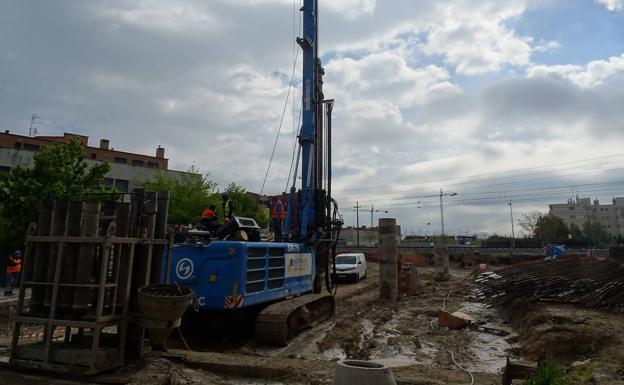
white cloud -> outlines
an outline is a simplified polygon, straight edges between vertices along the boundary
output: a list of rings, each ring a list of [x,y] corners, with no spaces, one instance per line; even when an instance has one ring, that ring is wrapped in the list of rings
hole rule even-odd
[[[457,72],[464,75],[474,75],[499,70],[506,65],[528,65],[532,51],[531,44],[532,38],[518,36],[504,24],[506,20],[521,15],[525,10],[525,6],[521,4],[509,3],[495,5],[488,3],[471,4],[459,2],[460,5],[443,3],[441,13],[442,17],[429,25],[427,42],[423,46],[424,53],[431,55],[444,55],[445,62],[455,66]]]
[[[161,30],[173,32],[215,30],[220,24],[204,3],[190,0],[178,0],[174,2],[165,2],[158,0],[129,0],[115,1],[105,0],[99,6],[99,13],[103,16],[115,20],[119,23],[131,25],[156,31]]]
[[[624,0],[596,0],[597,2],[606,7],[609,11],[613,12],[620,11],[624,10]]]
[[[383,31],[374,35],[363,34],[359,39],[338,43],[335,50],[343,54],[356,54],[380,52],[399,49],[407,51],[412,55],[423,57],[441,56],[446,64],[454,67],[457,73],[468,76],[497,71],[506,66],[525,66],[529,64],[532,52],[541,52],[558,48],[558,43],[554,41],[544,42],[533,45],[533,39],[528,36],[521,36],[507,26],[508,22],[520,16],[533,4],[529,1],[520,1],[497,2],[489,1],[475,2],[458,0],[451,2],[437,2],[429,8],[423,7],[421,14],[410,19],[406,19],[386,27]]]
[[[344,15],[346,18],[353,19],[366,14],[372,14],[376,7],[376,0],[342,0],[338,1],[327,1],[323,2],[321,6],[327,7],[327,9],[333,12]]]
[[[372,14],[376,7],[376,0],[341,0],[339,1],[324,1],[320,3],[321,11],[325,9],[348,19],[353,19],[366,14]],[[247,6],[251,6],[271,4],[287,5],[291,7],[293,6],[293,0],[227,0],[233,3]],[[297,10],[301,6],[302,1],[297,1]]]
[[[549,42],[544,42],[534,46],[533,49],[534,52],[545,52],[553,50],[560,48],[560,44],[556,41],[547,41]]]
[[[555,74],[568,79],[580,87],[589,88],[598,86],[604,83],[605,80],[619,73],[624,71],[624,54],[617,56],[613,56],[606,60],[598,60],[590,62],[585,66],[571,65],[533,65],[527,69],[527,77],[541,77]]]
[[[367,55],[358,60],[349,58],[340,58],[330,61],[326,66],[328,74],[328,79],[332,84],[332,89],[341,90],[347,90],[360,98],[382,98],[402,108],[409,107],[415,104],[423,102],[429,93],[441,88],[454,87],[448,83],[449,75],[447,69],[434,65],[429,65],[418,68],[408,66],[406,58],[402,56],[400,51],[386,51]]]

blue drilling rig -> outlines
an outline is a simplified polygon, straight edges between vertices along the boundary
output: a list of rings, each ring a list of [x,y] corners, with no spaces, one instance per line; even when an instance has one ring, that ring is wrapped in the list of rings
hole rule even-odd
[[[336,202],[331,198],[331,119],[333,100],[325,100],[322,89],[324,72],[318,54],[318,0],[305,0],[301,9],[303,16],[303,36],[296,39],[303,52],[302,107],[302,120],[296,164],[288,199],[288,208],[284,226],[285,242],[261,242],[257,237],[240,234],[255,234],[259,228],[253,219],[235,217],[205,241],[173,245],[171,260],[165,270],[164,280],[191,287],[196,296],[199,310],[242,314],[255,316],[255,337],[259,342],[284,346],[289,339],[301,332],[331,317],[335,313],[334,289],[329,272],[333,265],[336,243],[342,222],[338,214]],[[297,189],[299,163],[301,163],[301,188]]]

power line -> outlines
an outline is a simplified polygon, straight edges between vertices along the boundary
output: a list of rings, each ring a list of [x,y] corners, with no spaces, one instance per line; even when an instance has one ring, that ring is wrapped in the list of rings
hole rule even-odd
[[[549,180],[558,179],[598,172],[602,173],[620,171],[624,170],[624,168],[606,168],[596,169],[595,167],[589,170],[559,175],[552,175],[536,178],[512,180],[512,181],[498,183],[484,184],[478,187],[485,188],[523,183],[534,182],[544,180]],[[404,194],[408,191],[400,191],[390,192],[383,194],[367,194],[366,197],[371,199],[368,201],[378,201],[380,197],[390,198],[396,200],[423,199],[432,193],[421,190],[423,192],[417,191],[412,191],[412,193],[419,193],[423,195],[417,195],[398,197],[393,197],[393,195]],[[359,199],[363,202],[367,202],[367,199],[362,199],[362,195],[342,195],[342,199]],[[471,186],[468,191],[464,190],[461,195],[480,194],[483,192],[475,191],[476,186]],[[457,184],[451,184],[443,186],[446,188],[452,188],[456,189],[465,183],[459,183]],[[569,185],[572,188],[579,186],[580,184]],[[504,191],[514,191],[509,188]]]
[[[624,157],[623,153],[615,154],[604,156],[571,161],[554,163],[537,166],[499,171],[487,173],[470,175],[456,178],[439,179],[423,180],[416,182],[393,184],[396,186],[409,186],[430,183],[438,183],[445,182],[468,179],[480,178],[485,176],[494,175],[540,169],[564,165],[574,164],[619,157]],[[341,189],[336,191],[362,191],[383,188],[387,188],[387,185],[379,185],[375,186],[359,187]],[[501,177],[499,178],[515,177],[512,175]],[[479,181],[471,181],[470,183],[476,183]],[[495,178],[486,178],[490,180]]]
[[[472,203],[496,201],[507,202],[511,198],[515,200],[525,197],[529,197],[533,198],[538,197],[547,198],[561,196],[570,196],[567,190],[572,187],[575,188],[575,194],[590,195],[597,193],[616,192],[624,192],[624,180],[620,181],[616,181],[586,184],[579,184],[575,185],[538,188],[532,188],[512,190],[487,192],[487,194],[492,194],[498,196],[490,196],[470,198],[462,198],[463,194],[458,194],[458,198],[452,200],[446,205],[469,205]],[[391,207],[408,207],[422,205],[430,205],[429,201],[420,201],[416,202],[386,203],[384,204]]]
[[[260,195],[262,195],[266,182],[274,156],[276,148],[279,138],[283,122],[288,104],[289,99],[292,88],[294,78],[299,50],[297,50],[294,62],[289,86],[282,114],[280,120],[277,133],[268,165],[260,192]]]

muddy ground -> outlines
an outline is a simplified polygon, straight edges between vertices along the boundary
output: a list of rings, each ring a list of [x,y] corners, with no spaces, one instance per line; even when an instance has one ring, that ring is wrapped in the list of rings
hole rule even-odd
[[[419,268],[421,285],[418,295],[402,297],[399,302],[385,302],[378,300],[378,267],[371,262],[368,277],[359,283],[340,285],[337,296],[337,313],[335,318],[300,335],[284,348],[259,347],[242,332],[233,338],[207,327],[200,332],[186,329],[182,332],[193,351],[186,350],[180,338],[174,335],[165,354],[150,354],[139,364],[105,375],[82,380],[11,371],[5,366],[0,368],[0,383],[15,384],[72,384],[77,383],[188,384],[331,384],[335,360],[346,358],[373,360],[392,367],[398,384],[471,384],[470,372],[475,377],[475,384],[500,384],[500,374],[508,354],[514,359],[534,361],[551,355],[580,374],[577,383],[606,384],[624,384],[624,339],[621,335],[623,317],[598,311],[577,309],[571,306],[538,305],[517,303],[498,312],[471,301],[472,288],[471,269],[452,269],[450,282],[434,283],[432,268]],[[437,314],[440,307],[452,311],[460,310],[472,316],[480,325],[503,331],[503,336],[470,329],[458,330],[438,329]],[[0,348],[9,341],[0,337]],[[464,369],[456,366],[451,357]]]

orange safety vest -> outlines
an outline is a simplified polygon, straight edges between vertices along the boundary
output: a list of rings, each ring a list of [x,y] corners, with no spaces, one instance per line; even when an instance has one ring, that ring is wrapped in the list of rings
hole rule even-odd
[[[204,218],[211,218],[216,217],[216,214],[212,209],[208,208],[203,211],[202,216]]]
[[[7,265],[7,273],[19,273],[21,270],[21,259],[14,256],[9,257],[9,262]]]
[[[286,210],[281,200],[277,200],[277,201],[274,206],[272,212],[272,218],[275,219],[285,219],[286,217]]]

